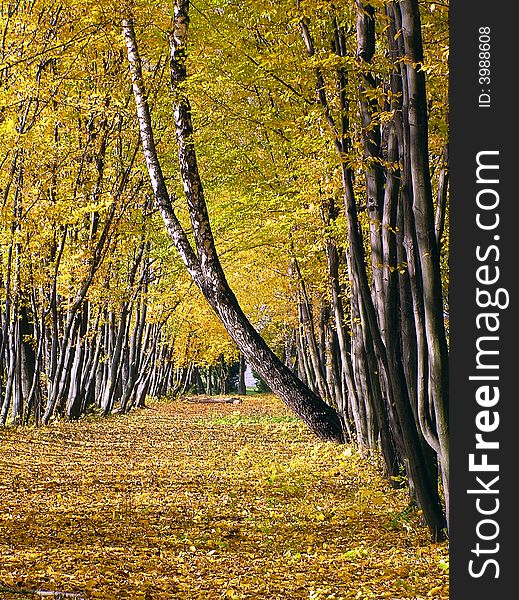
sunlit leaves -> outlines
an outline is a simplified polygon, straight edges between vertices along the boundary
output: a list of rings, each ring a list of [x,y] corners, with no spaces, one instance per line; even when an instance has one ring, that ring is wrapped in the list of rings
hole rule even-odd
[[[0,214],[2,268],[5,272],[11,243],[20,243],[20,285],[44,294],[56,276],[61,309],[65,310],[87,274],[100,231],[114,202],[117,211],[103,260],[86,297],[96,309],[103,306],[114,309],[134,294],[127,277],[140,242],[150,242],[149,257],[153,265],[150,285],[146,292],[150,319],[157,322],[183,298],[186,304],[171,313],[166,329],[179,344],[174,359],[185,362],[188,337],[194,351],[189,356],[206,363],[223,354],[231,355],[229,339],[189,284],[158,217],[149,204],[150,191],[141,156],[120,23],[123,12],[134,17],[160,157],[176,211],[189,236],[190,223],[179,178],[168,69],[167,33],[172,23],[172,2],[90,0],[49,6],[46,2],[20,3],[0,16],[4,38],[0,59],[0,132],[3,144],[0,154],[0,186],[3,203]],[[388,107],[391,95],[385,83],[392,67],[382,45],[386,35],[385,0],[369,2],[376,8],[379,46],[369,69],[376,75],[376,85],[359,86],[367,68],[357,60],[355,26],[358,6],[352,0],[285,2],[207,0],[192,6],[186,85],[192,103],[197,151],[216,242],[227,278],[248,316],[274,346],[282,341],[284,328],[297,322],[297,279],[290,272],[290,261],[297,259],[311,295],[318,302],[329,294],[325,252],[326,240],[333,240],[341,252],[348,245],[341,198],[340,160],[355,172],[355,188],[361,208],[365,204],[364,175],[370,159],[364,159],[358,104],[360,94],[373,101],[372,126],[388,124],[395,115]],[[447,7],[428,3],[423,15],[425,58],[429,94],[431,160],[435,185],[438,179],[446,137],[447,85]],[[338,158],[332,142],[332,133],[315,95],[315,68],[321,70],[336,125],[340,120],[337,71],[343,68],[349,105],[347,113],[349,148]],[[332,49],[331,20],[346,28],[346,56],[339,56]],[[311,19],[316,54],[308,57],[300,34],[301,18]],[[323,224],[323,207],[333,197],[340,216]],[[23,193],[15,198],[15,179],[23,169]],[[365,210],[358,218],[365,234],[371,225]],[[341,283],[347,295],[348,275],[341,266]],[[60,264],[56,262],[63,234],[66,242]],[[99,219],[97,233],[91,234],[92,220]],[[126,169],[129,175],[123,191],[120,186]],[[13,217],[16,202],[21,215]]]

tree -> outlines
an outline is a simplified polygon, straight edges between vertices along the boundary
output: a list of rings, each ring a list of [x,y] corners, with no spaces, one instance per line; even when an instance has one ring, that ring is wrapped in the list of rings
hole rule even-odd
[[[132,19],[123,19],[123,30],[127,46],[142,143],[147,166],[157,205],[160,210],[167,230],[191,276],[241,351],[253,367],[294,412],[304,420],[318,436],[324,439],[342,442],[344,438],[340,419],[336,411],[315,394],[288,369],[270,349],[245,316],[228,284],[217,254],[211,229],[192,138],[191,111],[189,101],[179,88],[186,79],[185,61],[186,43],[189,21],[188,11],[189,3],[184,0],[178,0],[175,4],[174,29],[169,35],[171,80],[174,97],[174,112],[180,167],[196,248],[195,253],[173,209],[156,151],[153,132],[133,23]]]

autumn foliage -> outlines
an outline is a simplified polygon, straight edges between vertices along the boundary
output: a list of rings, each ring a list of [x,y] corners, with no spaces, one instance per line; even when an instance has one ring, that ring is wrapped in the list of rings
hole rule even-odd
[[[3,572],[5,588],[75,590],[83,594],[216,596],[273,597],[346,598],[419,598],[445,594],[444,546],[424,546],[423,524],[434,543],[447,537],[449,504],[448,337],[448,5],[414,0],[286,0],[133,2],[33,0],[0,5],[0,424],[2,431],[7,562]],[[228,394],[241,385],[248,364],[293,412],[288,414],[273,399],[217,408],[179,403],[177,398],[192,394]],[[320,443],[302,428],[297,416],[322,440],[335,440],[341,447]]]
[[[430,544],[427,533],[403,490],[394,490],[379,475],[377,466],[361,459],[354,448],[319,442],[274,397],[247,397],[241,405],[155,402],[149,409],[107,419],[90,419],[53,425],[45,429],[5,430],[1,431],[0,479],[1,483],[0,598],[32,597],[28,590],[66,592],[80,598],[121,599],[282,599],[439,600],[448,598],[448,561],[446,544]]]

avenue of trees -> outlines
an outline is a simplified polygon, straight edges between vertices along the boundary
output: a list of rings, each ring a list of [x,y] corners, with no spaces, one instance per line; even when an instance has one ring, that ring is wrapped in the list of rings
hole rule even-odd
[[[94,410],[107,414],[143,406],[147,397],[199,392],[226,393],[232,376],[242,384],[245,361],[322,440],[356,443],[363,454],[380,453],[384,472],[396,486],[405,480],[435,540],[444,536],[448,511],[448,132],[447,79],[448,37],[446,5],[412,0],[266,1],[138,2],[33,2],[11,1],[0,8],[0,424],[47,424],[54,418],[76,419]]]

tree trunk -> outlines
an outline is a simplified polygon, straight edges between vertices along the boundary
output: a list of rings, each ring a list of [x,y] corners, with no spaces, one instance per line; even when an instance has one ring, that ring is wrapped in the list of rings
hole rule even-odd
[[[239,370],[238,383],[238,387],[237,391],[239,395],[246,395],[246,384],[245,380],[246,364],[245,356],[240,351],[239,362]]]
[[[443,317],[443,305],[438,244],[436,237],[433,202],[428,157],[428,123],[425,75],[421,67],[423,56],[420,15],[418,0],[402,0],[398,4],[394,4],[394,12],[401,11],[402,35],[406,59],[405,65],[409,103],[409,147],[411,175],[413,190],[413,210],[415,221],[424,302],[425,331],[429,355],[429,385],[432,408],[434,414],[439,445],[439,457],[448,513],[449,438],[448,432],[448,352]]]
[[[249,363],[260,375],[274,392],[322,439],[344,442],[341,420],[337,413],[298,379],[271,350],[257,332],[244,314],[227,282],[215,248],[196,159],[192,137],[193,133],[189,102],[177,89],[186,80],[185,61],[185,45],[188,26],[188,1],[178,0],[175,4],[175,21],[174,30],[170,35],[171,65],[171,78],[175,97],[174,108],[180,166],[195,242],[197,255],[193,250],[174,212],[157,155],[133,24],[131,20],[123,20],[123,30],[126,42],[144,154],[156,201],[170,236],[193,279]]]

